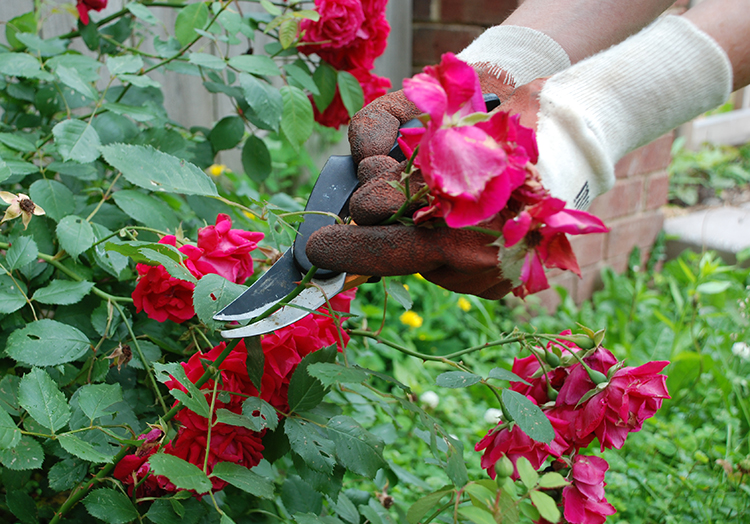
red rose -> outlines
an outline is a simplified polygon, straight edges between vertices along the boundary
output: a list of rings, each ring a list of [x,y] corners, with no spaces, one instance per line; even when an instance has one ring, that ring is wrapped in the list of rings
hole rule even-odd
[[[300,27],[303,32],[302,41],[321,44],[314,46],[304,46],[308,48],[318,48],[323,49],[340,48],[350,43],[357,37],[365,18],[360,0],[315,0],[316,9],[320,16],[317,22],[307,19],[303,20]]]
[[[136,267],[139,274],[138,282],[132,294],[136,312],[145,311],[149,318],[162,322],[168,319],[178,323],[188,320],[194,316],[193,297],[194,284],[189,282],[172,277],[162,265],[153,266],[139,262]],[[189,257],[183,262],[194,277],[200,278],[203,274],[195,268],[195,262],[203,252],[192,245],[184,245],[178,250]],[[158,243],[176,246],[176,240],[173,235],[169,235],[162,238]]]
[[[263,233],[231,229],[232,222],[229,216],[225,214],[218,214],[215,226],[208,226],[198,230],[198,248],[202,250],[203,254],[195,263],[195,267],[204,274],[217,274],[235,283],[242,284],[253,274],[253,260],[249,253],[257,247],[257,243],[264,238]]]
[[[263,445],[261,439],[261,434],[242,427],[219,423],[212,426],[210,446],[208,453],[208,473],[210,474],[216,464],[222,462],[230,462],[251,468],[258,464],[262,458]],[[182,409],[174,419],[182,424],[175,439],[165,446],[165,453],[176,456],[203,469],[206,454],[208,422],[206,418],[202,417],[187,409]],[[228,484],[215,476],[212,480],[212,490],[221,490]]]
[[[605,522],[606,516],[616,513],[615,508],[605,500],[604,483],[605,473],[609,467],[607,462],[603,459],[595,456],[588,456],[576,455],[571,471],[572,483],[564,488],[562,496],[565,520],[572,524],[601,524]]]
[[[107,6],[107,0],[78,0],[77,7],[79,14],[81,22],[86,26],[89,22],[89,16],[88,11],[93,10],[100,11]]]
[[[139,436],[137,440],[144,440],[143,444],[137,449],[135,454],[127,455],[117,464],[112,475],[128,487],[128,494],[132,496],[134,486],[144,478],[150,471],[148,460],[153,454],[157,452],[160,446],[158,441],[162,438],[162,430],[154,428],[148,434]],[[139,486],[136,497],[158,497],[167,492],[175,491],[176,487],[163,476],[150,475]]]
[[[505,427],[499,430],[493,429],[475,446],[475,451],[485,451],[481,459],[481,467],[487,470],[488,474],[494,479],[496,475],[494,466],[503,456],[507,456],[514,463],[514,479],[518,479],[518,473],[515,467],[517,460],[521,457],[527,457],[534,469],[538,469],[550,455],[560,457],[567,449],[569,445],[562,436],[567,429],[567,422],[548,416],[555,433],[555,438],[549,445],[532,439],[525,434],[517,425],[510,431]]]

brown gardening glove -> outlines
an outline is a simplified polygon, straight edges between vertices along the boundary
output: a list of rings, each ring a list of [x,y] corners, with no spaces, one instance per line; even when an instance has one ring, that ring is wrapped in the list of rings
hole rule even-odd
[[[503,278],[498,262],[498,248],[490,244],[496,239],[489,235],[462,229],[415,227],[399,225],[377,226],[401,208],[405,198],[402,192],[390,185],[390,181],[399,181],[405,164],[386,156],[396,139],[399,126],[421,113],[400,91],[380,98],[355,115],[350,126],[349,138],[361,185],[350,200],[350,213],[357,226],[335,225],[323,228],[310,237],[307,247],[307,255],[315,265],[337,271],[363,275],[386,276],[420,273],[424,278],[451,291],[472,294],[489,299],[500,299],[514,287],[511,281]],[[544,81],[536,81],[515,90],[494,76],[478,70],[483,92],[498,94],[502,104],[500,110],[522,113],[521,124],[535,128],[538,109],[538,93]],[[480,226],[500,231],[504,220],[496,217]],[[423,185],[418,171],[410,180],[412,195]]]

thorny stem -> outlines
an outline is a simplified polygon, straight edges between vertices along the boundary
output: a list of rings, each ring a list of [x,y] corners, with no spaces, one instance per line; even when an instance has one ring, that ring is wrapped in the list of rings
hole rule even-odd
[[[220,381],[218,377],[214,379],[214,385],[209,413],[209,417],[207,427],[206,447],[203,468],[204,473],[208,476],[208,463],[210,451],[211,437],[213,425],[214,425],[213,420],[216,399],[218,390],[218,386]],[[219,370],[215,371],[220,374]]]
[[[152,369],[151,364],[145,356],[136,337],[131,325],[126,316],[121,306],[116,301],[109,301],[118,311],[126,326],[141,361],[151,381],[153,388],[162,407],[165,414],[168,410],[168,409],[159,389]]]

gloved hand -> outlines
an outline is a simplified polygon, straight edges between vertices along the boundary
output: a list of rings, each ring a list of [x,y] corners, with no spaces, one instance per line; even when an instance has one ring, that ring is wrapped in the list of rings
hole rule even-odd
[[[544,185],[552,195],[579,209],[585,209],[593,198],[609,189],[614,183],[614,165],[623,155],[726,100],[732,87],[732,68],[727,56],[714,40],[684,18],[667,16],[628,40],[545,80],[537,80],[516,90],[501,108],[521,115],[521,124],[536,128],[540,157],[537,165]],[[329,226],[312,236],[308,245],[308,255],[315,264],[340,271],[384,276],[420,272],[428,279],[450,290],[473,294],[486,298],[498,298],[514,287],[497,268],[497,248],[488,246],[494,237],[464,230],[409,228],[402,226],[371,227]],[[364,192],[352,204],[354,208],[369,209],[376,218],[387,206],[388,198],[380,200],[373,190],[371,196]],[[502,221],[496,220],[481,226],[498,230]]]

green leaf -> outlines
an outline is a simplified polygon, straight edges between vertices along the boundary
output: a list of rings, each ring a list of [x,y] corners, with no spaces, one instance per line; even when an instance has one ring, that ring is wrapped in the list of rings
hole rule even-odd
[[[731,286],[731,282],[727,281],[712,281],[699,284],[696,288],[696,292],[704,294],[718,294],[723,292],[727,290]]]
[[[342,101],[350,116],[352,117],[364,106],[364,96],[362,88],[358,80],[352,74],[345,71],[338,71],[337,76],[337,83]]]
[[[408,524],[418,524],[421,520],[428,512],[433,511],[437,508],[441,499],[452,493],[452,489],[441,489],[423,497],[410,506],[407,512],[406,516]]]
[[[322,400],[326,392],[325,388],[319,380],[309,375],[307,369],[310,364],[322,362],[333,362],[337,353],[335,344],[331,346],[311,353],[304,357],[293,374],[290,380],[288,392],[288,401],[291,412],[299,412],[311,410],[317,406]]]
[[[312,133],[314,117],[312,107],[310,101],[303,91],[295,87],[286,85],[282,87],[280,91],[283,102],[283,110],[281,122],[281,130],[292,146],[296,150],[309,138]]]
[[[36,151],[36,146],[23,136],[9,133],[0,133],[0,142],[12,149],[26,153]]]
[[[243,427],[255,432],[260,432],[263,428],[256,418],[250,418],[243,415],[235,413],[223,408],[221,408],[216,410],[216,419],[218,423],[228,424],[232,426]]]
[[[99,70],[103,64],[94,58],[80,54],[65,54],[54,57],[47,61],[46,65],[53,71],[57,72],[58,68],[64,67],[77,73],[80,79],[87,83],[92,83],[100,80]]]
[[[258,79],[251,75],[242,73],[240,76],[240,84],[246,101],[252,111],[253,115],[260,125],[265,129],[278,132],[281,121],[284,108],[283,98],[279,90],[270,85],[267,81]]]
[[[10,167],[9,167],[7,163],[0,158],[0,182],[4,182],[6,180],[13,174]]]
[[[521,480],[527,489],[531,490],[537,485],[539,478],[538,474],[531,464],[529,460],[524,457],[520,457],[516,463],[516,468]]]
[[[280,25],[278,33],[279,38],[279,42],[282,46],[283,49],[287,49],[296,41],[299,30],[299,25],[300,21],[296,18],[286,18]]]
[[[98,98],[98,92],[92,85],[84,79],[81,72],[75,68],[64,65],[58,65],[55,69],[55,74],[59,77],[60,81],[87,99],[83,101],[83,106]]]
[[[232,56],[228,62],[229,66],[241,72],[259,76],[277,76],[281,75],[281,71],[276,64],[273,59],[262,55],[243,55]]]
[[[80,282],[76,282],[64,280],[53,280],[48,286],[38,289],[34,294],[32,299],[42,304],[68,305],[80,302],[91,290],[94,286],[94,283],[85,281]]]
[[[24,491],[18,490],[8,490],[6,494],[6,501],[8,508],[19,520],[25,524],[37,524],[38,520],[36,502],[29,494]]]
[[[28,264],[36,259],[38,254],[38,249],[36,244],[31,237],[19,237],[11,242],[11,247],[6,251],[5,259],[8,271],[20,268]]]
[[[87,163],[92,162],[100,156],[99,148],[101,144],[98,134],[94,128],[81,120],[71,119],[58,123],[53,129],[53,134],[59,151],[65,161],[72,160],[82,163]]]
[[[313,94],[313,100],[319,112],[323,112],[328,107],[335,97],[337,86],[337,77],[336,70],[326,63],[322,62],[315,71],[313,75],[313,79],[321,94],[317,95]]]
[[[110,56],[106,58],[106,65],[111,76],[116,76],[125,73],[136,73],[142,69],[144,65],[142,58],[137,55],[125,55],[114,57]]]
[[[273,4],[270,0],[260,0],[261,6],[270,14],[274,16],[278,16],[282,14],[281,9]]]
[[[244,135],[245,128],[243,119],[238,116],[228,116],[221,119],[214,127],[209,134],[208,138],[212,145],[215,151],[226,150],[232,149],[240,143]]]
[[[175,21],[175,31],[174,35],[181,45],[185,46],[198,36],[195,29],[202,29],[207,25],[209,14],[206,2],[199,2],[188,5],[179,11]]]
[[[326,388],[337,382],[346,383],[362,383],[368,379],[368,374],[359,369],[347,367],[333,363],[318,363],[308,366],[308,373],[312,376],[318,378]]]
[[[6,348],[7,355],[19,362],[33,366],[54,366],[75,360],[86,354],[90,347],[89,338],[76,328],[51,319],[44,319],[32,322],[22,329],[14,331],[8,338]]]
[[[449,454],[445,470],[448,476],[455,486],[462,487],[468,482],[468,473],[463,455],[463,451],[462,447],[457,447],[452,443],[449,449]]]
[[[335,456],[335,448],[334,443],[330,440],[321,436],[314,426],[308,422],[295,417],[291,417],[286,419],[284,427],[285,432],[289,440],[292,450],[302,458],[310,469],[330,475],[336,462]]]
[[[273,499],[274,495],[274,484],[268,479],[259,475],[251,470],[241,465],[227,462],[222,462],[215,465],[211,474],[221,479],[246,492],[261,498]]]
[[[58,441],[63,448],[73,455],[89,462],[98,463],[111,463],[113,456],[104,454],[99,451],[90,443],[82,440],[74,435],[68,434],[63,434],[58,437]]]
[[[191,195],[218,196],[215,185],[205,173],[194,164],[157,150],[149,146],[145,146],[118,144],[112,144],[100,148],[106,161],[116,169],[120,170],[125,178],[130,182],[140,187],[157,192],[167,192]]]
[[[114,200],[118,207],[124,211],[128,216],[141,223],[153,228],[164,231],[176,231],[179,225],[179,220],[168,204],[161,199],[153,195],[149,195],[137,190],[121,190],[113,193]]]
[[[18,405],[17,396],[18,386],[20,382],[20,378],[14,375],[6,374],[0,381],[0,408],[9,414],[18,416],[22,412],[19,403]]]
[[[450,388],[461,388],[473,385],[481,381],[481,377],[472,373],[460,371],[451,371],[442,373],[436,378],[436,384],[441,387]]]
[[[495,367],[489,373],[488,377],[490,378],[508,381],[515,382],[519,382],[530,386],[531,384],[520,377],[514,373],[503,368]]]
[[[137,263],[146,263],[151,265],[155,265],[159,262],[149,258],[141,253],[141,249],[146,248],[148,249],[147,253],[154,251],[168,257],[173,261],[178,263],[185,259],[185,255],[178,251],[176,247],[166,244],[153,243],[136,241],[115,244],[111,242],[105,243],[106,250],[116,252],[131,258]]]
[[[265,142],[261,139],[254,135],[250,135],[246,140],[242,150],[242,154],[241,159],[244,172],[250,179],[258,183],[265,181],[272,172],[272,159]]]
[[[32,10],[22,15],[16,17],[10,20],[6,24],[5,34],[8,42],[13,49],[20,49],[25,45],[16,36],[20,33],[35,33],[37,25],[35,14]]]
[[[42,447],[34,438],[24,435],[16,446],[10,449],[0,450],[0,463],[7,468],[15,471],[36,469],[42,467],[44,456],[44,452]]]
[[[274,407],[265,401],[258,397],[249,397],[243,402],[242,411],[243,415],[251,419],[257,420],[257,425],[262,429],[267,427],[271,431],[275,430],[278,425],[278,415]]]
[[[74,213],[76,204],[73,193],[63,184],[55,180],[49,179],[41,179],[34,182],[29,189],[29,195],[33,202],[43,208],[47,216],[58,222],[66,216]]]
[[[156,118],[157,116],[154,111],[145,106],[143,107],[111,102],[109,103],[103,104],[102,109],[109,111],[115,114],[127,116],[138,122],[147,122]],[[137,4],[127,4],[130,5],[139,5]]]
[[[145,75],[126,74],[124,73],[117,76],[121,81],[125,83],[129,83],[136,87],[143,88],[150,88],[161,89],[161,84],[155,80]]]
[[[19,387],[18,398],[20,404],[34,420],[53,433],[65,426],[70,418],[71,413],[66,401],[65,395],[59,390],[57,385],[46,371],[38,368],[34,368],[22,377]]]
[[[43,39],[34,34],[28,33],[19,33],[15,37],[27,46],[27,52],[32,50],[32,54],[44,57],[51,57],[65,52],[71,40],[56,38]]]
[[[138,513],[127,495],[113,489],[101,488],[92,491],[83,501],[83,503],[89,513],[94,517],[102,520],[109,524],[123,524],[134,520],[138,518]]]
[[[463,517],[473,523],[478,524],[496,524],[494,518],[491,513],[484,509],[474,506],[465,506],[459,508],[458,513]]]
[[[15,447],[20,441],[21,437],[21,433],[13,419],[4,410],[0,410],[0,449],[7,449]]]
[[[176,363],[163,364],[155,362],[153,366],[157,380],[163,383],[175,379],[188,390],[188,394],[178,389],[171,389],[170,392],[176,399],[184,403],[187,408],[204,418],[208,418],[210,413],[210,408],[203,392],[198,389],[193,382],[188,379],[184,369],[180,364]]]
[[[39,60],[28,54],[24,53],[4,53],[0,55],[0,74],[11,76],[33,78],[41,71]]]
[[[388,291],[389,295],[393,297],[405,310],[410,310],[413,304],[413,302],[410,296],[409,292],[402,283],[396,280],[390,280],[388,284]]]
[[[196,466],[177,457],[160,452],[155,454],[150,457],[149,462],[153,474],[166,476],[177,487],[182,489],[193,490],[200,494],[205,493],[211,490],[211,482],[204,472]]]
[[[223,323],[212,320],[214,315],[232,302],[244,292],[248,288],[229,281],[220,275],[212,274],[207,274],[200,279],[197,283],[194,290],[193,297],[194,309],[199,319],[211,329],[215,329],[223,324]]]
[[[0,314],[10,314],[22,308],[26,303],[24,296],[27,291],[25,284],[19,280],[14,281],[9,275],[0,275]]]
[[[92,424],[95,419],[103,416],[113,414],[116,410],[109,408],[113,405],[123,400],[123,398],[120,384],[88,384],[81,387],[78,392],[78,405],[86,416],[87,416]]]
[[[226,63],[221,57],[206,53],[191,53],[189,56],[189,62],[198,66],[201,67],[214,70],[222,70],[226,67]]]
[[[300,89],[305,89],[314,95],[319,95],[320,91],[312,76],[301,67],[295,64],[286,64],[284,68],[287,74],[287,78],[297,84]]]
[[[494,505],[497,490],[493,491],[481,484],[475,483],[471,483],[465,486],[464,491],[470,494],[473,502],[475,501],[490,507]]]
[[[563,476],[556,472],[550,472],[545,474],[540,478],[539,483],[539,488],[552,489],[563,487],[569,484],[567,480]]]
[[[75,258],[92,246],[95,240],[95,236],[91,224],[80,217],[73,215],[69,215],[61,220],[58,224],[56,230],[57,236],[61,246],[70,256]]]
[[[125,7],[129,11],[137,18],[142,21],[146,22],[147,24],[154,25],[158,24],[159,22],[158,18],[145,6],[141,4],[137,3],[128,3]]]
[[[74,488],[81,480],[83,480],[88,472],[88,464],[84,461],[76,459],[66,459],[57,463],[50,468],[48,475],[48,480],[50,488],[57,491],[63,491]]]
[[[336,456],[341,464],[349,470],[355,473],[372,479],[380,468],[385,467],[386,463],[382,456],[384,445],[383,441],[373,435],[351,418],[346,416],[335,416],[327,422],[328,434],[335,446]]]
[[[517,392],[505,388],[502,393],[502,400],[511,416],[523,432],[535,441],[542,442],[549,444],[554,439],[555,433],[549,420],[538,406],[534,404],[524,396]]]
[[[560,512],[554,499],[545,493],[538,491],[530,491],[529,495],[534,505],[539,511],[540,515],[546,520],[552,523],[556,523],[560,520],[561,516]]]

